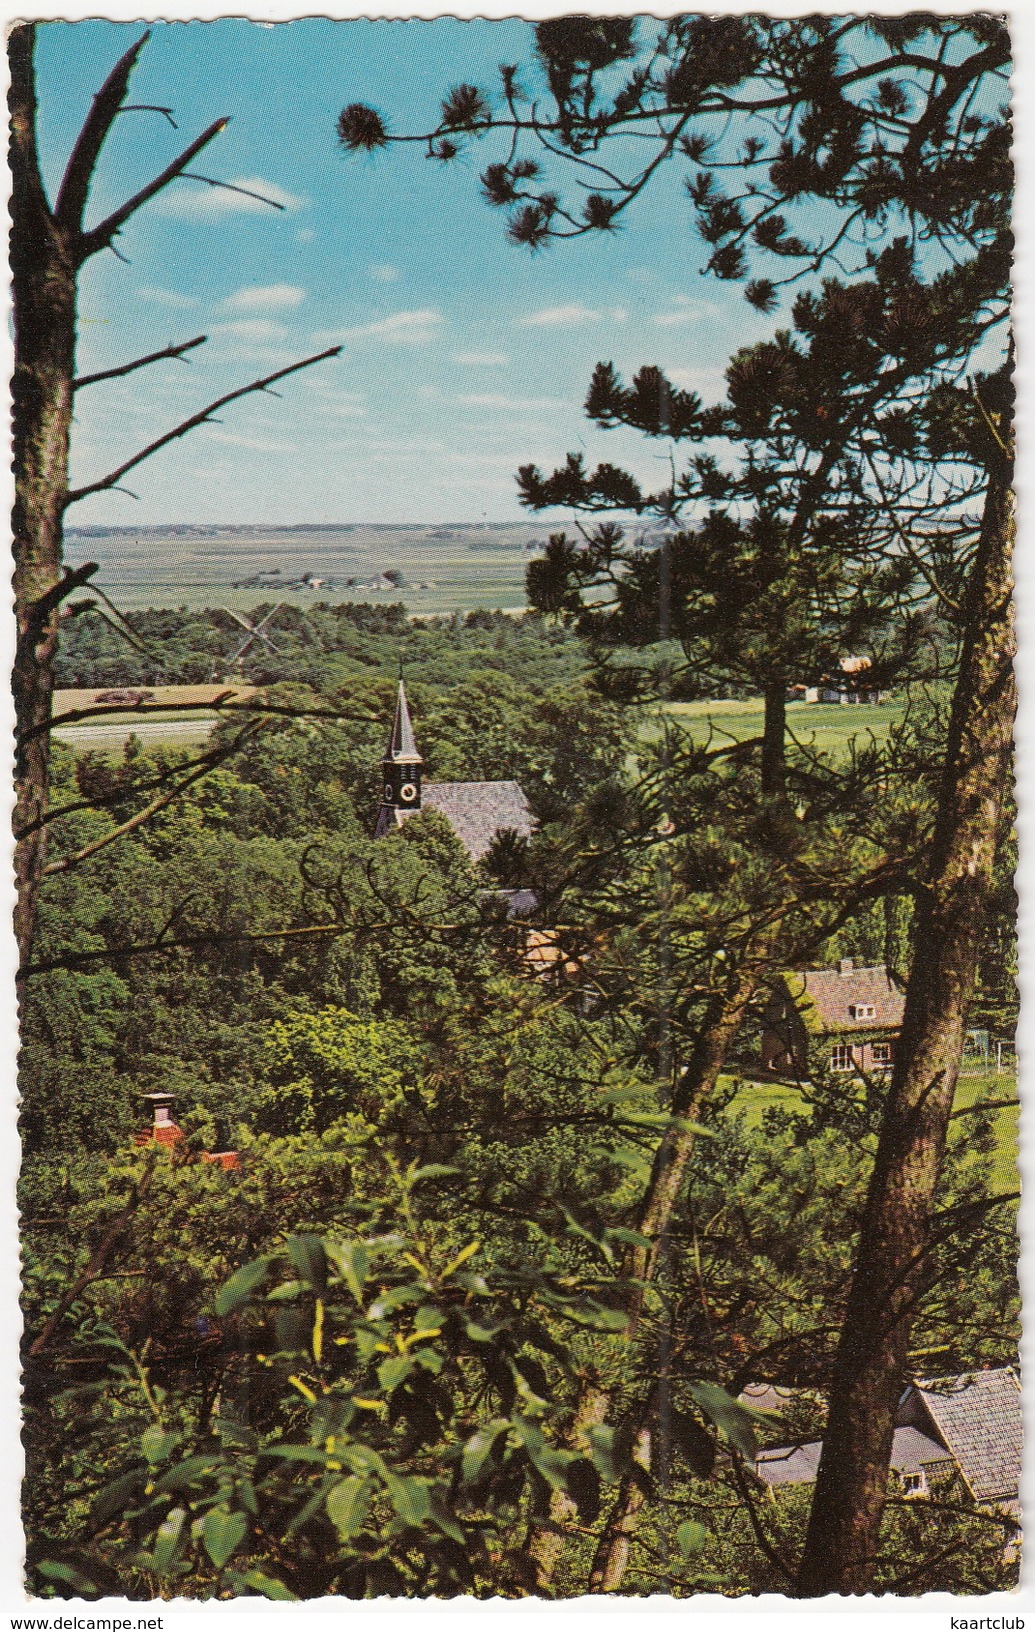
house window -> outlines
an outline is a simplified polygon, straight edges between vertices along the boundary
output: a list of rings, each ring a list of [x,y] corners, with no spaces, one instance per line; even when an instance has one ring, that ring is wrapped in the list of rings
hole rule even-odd
[[[871,1059],[874,1067],[890,1068],[893,1062],[893,1051],[891,1043],[874,1042],[871,1049]]]
[[[854,1053],[851,1045],[847,1043],[838,1043],[832,1047],[830,1055],[830,1069],[838,1071],[845,1071],[852,1070],[855,1064]]]
[[[852,1017],[857,1020],[867,1020],[874,1019],[876,1014],[875,1004],[857,1003],[850,1006],[850,1013]]]
[[[926,1482],[924,1474],[920,1472],[905,1472],[900,1475],[901,1487],[904,1495],[911,1496],[920,1496],[926,1493]]]

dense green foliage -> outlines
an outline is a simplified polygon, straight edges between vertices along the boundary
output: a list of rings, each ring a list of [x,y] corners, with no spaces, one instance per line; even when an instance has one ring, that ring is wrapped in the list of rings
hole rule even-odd
[[[411,686],[421,748],[437,776],[520,778],[546,823],[530,850],[511,857],[578,974],[545,981],[523,957],[521,939],[442,818],[427,812],[387,843],[369,839],[399,645],[382,633],[378,675],[321,690],[293,675],[260,695],[257,715],[227,717],[214,734],[229,756],[148,822],[48,880],[35,974],[26,984],[22,1059],[27,1339],[46,1339],[27,1365],[27,1514],[32,1589],[45,1594],[214,1595],[522,1594],[535,1584],[526,1547],[560,1491],[579,1518],[550,1591],[583,1591],[594,1535],[624,1479],[641,1479],[649,1501],[625,1590],[737,1593],[781,1586],[751,1527],[742,1490],[756,1439],[818,1430],[816,1403],[829,1365],[879,1106],[865,1085],[818,1080],[798,1111],[747,1115],[735,1080],[704,1108],[692,1169],[633,1343],[625,1337],[637,1200],[670,1120],[667,1085],[694,1033],[720,927],[773,868],[756,854],[754,777],[596,694],[577,638],[530,619],[508,632],[491,619],[432,631],[440,667],[422,664]],[[942,1371],[1011,1359],[1015,1296],[1009,1206],[987,1207],[992,1136],[984,1117],[964,1118],[943,1190],[962,1225],[942,1246],[916,1344]],[[123,755],[57,753],[51,856],[74,855],[124,822],[189,756],[130,742]],[[984,1522],[909,1511],[911,1533],[891,1546],[898,1572],[968,1591],[1010,1572],[988,1545],[972,1578],[937,1573],[946,1525]],[[879,899],[839,926],[825,949],[869,956],[909,935],[898,908]],[[172,1152],[132,1152],[132,1133],[147,1123],[141,1093],[172,1090],[184,1138]],[[763,1423],[736,1405],[738,1390],[761,1377],[804,1391],[791,1422]],[[636,1460],[630,1425],[647,1409],[660,1413],[662,1449],[648,1474]],[[592,1386],[608,1391],[605,1419],[580,1430],[580,1403]],[[205,1163],[202,1151],[238,1150],[236,1171]],[[794,1551],[793,1502],[776,1539]]]

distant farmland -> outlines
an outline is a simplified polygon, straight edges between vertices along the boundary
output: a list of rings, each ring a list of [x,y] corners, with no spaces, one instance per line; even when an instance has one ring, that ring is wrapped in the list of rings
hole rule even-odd
[[[380,603],[402,600],[417,615],[471,610],[477,607],[518,611],[525,605],[524,577],[532,541],[546,538],[548,527],[520,521],[511,524],[436,526],[356,526],[299,529],[199,527],[69,530],[65,555],[72,568],[90,559],[100,563],[96,581],[122,610],[166,606],[252,608],[263,600],[280,600],[303,607],[317,600]],[[398,589],[362,587],[388,571],[401,573],[405,581]],[[315,589],[281,587],[306,574],[326,581]]]

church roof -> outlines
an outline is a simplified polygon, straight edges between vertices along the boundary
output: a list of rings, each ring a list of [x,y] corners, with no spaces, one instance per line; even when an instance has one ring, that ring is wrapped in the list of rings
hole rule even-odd
[[[398,761],[413,763],[422,763],[422,757],[417,750],[403,682],[400,678],[398,689],[396,708],[391,735],[386,752],[386,758]]]
[[[508,828],[522,837],[531,837],[533,830],[533,818],[524,792],[515,780],[493,782],[453,782],[425,783],[422,792],[422,809],[438,810],[450,823],[472,860],[479,861],[484,857],[497,833]],[[397,827],[418,811],[397,809],[388,811],[388,825],[393,814]]]

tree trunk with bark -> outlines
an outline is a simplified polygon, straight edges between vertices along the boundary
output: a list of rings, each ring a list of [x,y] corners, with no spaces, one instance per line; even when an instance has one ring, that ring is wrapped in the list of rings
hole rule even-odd
[[[21,966],[28,961],[45,849],[44,817],[49,777],[49,735],[59,604],[56,592],[61,576],[63,510],[66,502],[75,351],[76,264],[73,244],[49,211],[39,170],[35,132],[36,102],[32,62],[33,30],[23,24],[11,34],[11,250],[15,323],[15,361],[13,381],[13,437],[16,490],[13,516],[17,641],[13,677],[17,741],[15,830],[34,829],[16,846],[15,867],[18,893],[15,922]]]
[[[991,474],[968,596],[964,638],[926,886],[918,901],[913,970],[908,984],[903,1027],[856,1251],[854,1274],[834,1369],[828,1421],[797,1587],[800,1596],[866,1593],[870,1588],[884,1506],[897,1404],[905,1379],[912,1317],[924,1290],[935,1195],[961,1059],[1009,774],[1014,700],[1011,561],[1014,521],[1009,465]]]

